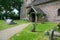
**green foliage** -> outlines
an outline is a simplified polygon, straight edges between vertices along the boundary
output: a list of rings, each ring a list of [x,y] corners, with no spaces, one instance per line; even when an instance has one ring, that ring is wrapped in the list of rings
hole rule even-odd
[[[59,25],[57,25],[60,30],[60,23],[57,24]]]
[[[2,8],[3,7],[8,10],[9,10],[11,6],[14,7],[20,5],[21,5],[22,1],[20,0],[1,0],[0,3],[1,6],[2,4]]]
[[[0,13],[0,18],[2,15],[2,13]]]
[[[60,32],[60,23],[58,23],[54,28],[53,27],[54,31],[56,31]]]
[[[4,17],[12,16],[12,15],[7,13],[8,11],[11,12],[14,8],[18,10],[20,14],[20,8],[23,2],[22,0],[0,0],[0,11],[2,12],[4,9],[6,11],[4,15],[6,16]],[[12,14],[14,14],[13,12]],[[16,14],[15,16],[17,16]]]
[[[19,14],[18,13],[16,14],[15,12],[11,12],[7,14],[7,17],[13,18],[11,19],[17,19],[18,16],[19,18]],[[15,17],[16,17],[17,18],[15,18]]]
[[[11,12],[7,14],[8,17],[12,17],[16,14],[13,12]]]
[[[2,20],[4,15],[0,12],[0,19]]]

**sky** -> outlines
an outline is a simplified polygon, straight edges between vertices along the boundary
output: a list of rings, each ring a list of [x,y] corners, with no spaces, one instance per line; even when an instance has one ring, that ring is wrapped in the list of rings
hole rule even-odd
[[[19,12],[17,11],[19,10],[15,9],[11,12],[15,12],[17,14]]]
[[[17,9],[13,9],[12,13],[13,12],[15,12],[17,14],[19,11]],[[5,11],[4,9],[2,13],[3,13],[4,15]],[[9,12],[9,11],[8,10],[8,12]]]

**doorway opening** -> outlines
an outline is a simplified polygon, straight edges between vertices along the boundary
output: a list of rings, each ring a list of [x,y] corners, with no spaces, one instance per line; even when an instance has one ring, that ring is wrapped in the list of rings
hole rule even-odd
[[[58,9],[58,16],[60,16],[60,9]]]

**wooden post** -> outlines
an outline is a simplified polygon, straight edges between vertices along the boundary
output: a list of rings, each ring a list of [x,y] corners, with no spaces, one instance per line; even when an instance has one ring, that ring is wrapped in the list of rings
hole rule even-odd
[[[35,22],[33,23],[33,27],[32,32],[33,32],[37,31],[34,29],[36,29],[37,17],[37,12],[33,6],[32,4],[31,7],[35,12]]]
[[[36,29],[37,17],[36,12],[35,15],[35,22],[33,23],[33,27],[32,32],[36,32],[36,30],[34,29]]]

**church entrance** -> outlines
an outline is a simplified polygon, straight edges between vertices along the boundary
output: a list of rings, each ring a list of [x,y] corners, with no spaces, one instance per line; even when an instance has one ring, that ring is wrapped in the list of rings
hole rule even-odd
[[[28,14],[30,15],[30,19],[29,17],[30,21],[35,22],[35,13]]]

